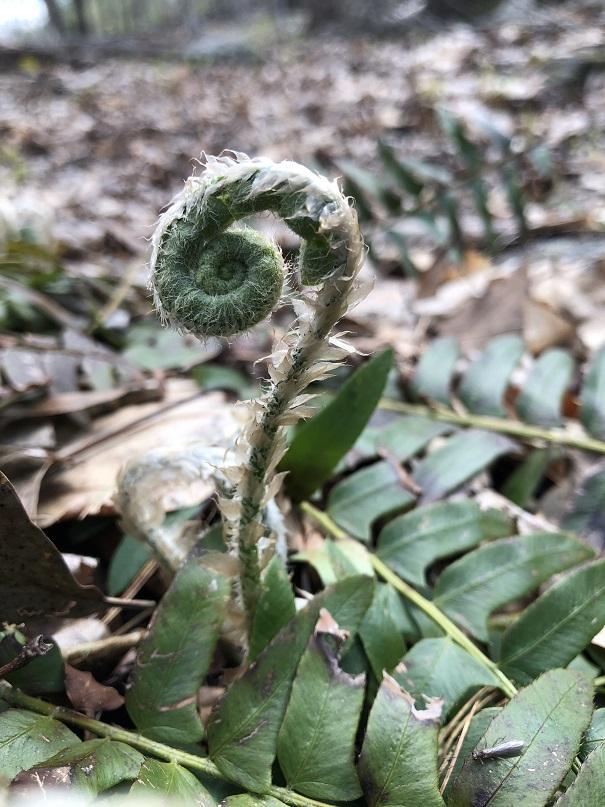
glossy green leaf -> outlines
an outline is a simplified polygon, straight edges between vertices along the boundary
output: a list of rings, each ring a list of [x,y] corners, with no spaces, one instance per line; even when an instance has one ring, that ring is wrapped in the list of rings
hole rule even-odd
[[[296,610],[293,591],[286,567],[282,559],[276,555],[270,561],[264,573],[260,595],[255,612],[250,637],[248,658],[251,663],[263,649],[295,614]]]
[[[126,705],[130,716],[140,732],[158,741],[174,744],[190,743],[200,740],[204,733],[197,707],[197,693],[208,671],[221,627],[230,589],[228,581],[216,572],[203,566],[200,561],[191,560],[180,569],[157,609],[151,630],[139,648],[132,685],[126,696]]]
[[[279,466],[279,471],[289,471],[286,484],[289,494],[297,500],[306,498],[327,480],[338,463],[351,448],[365,427],[376,407],[384,389],[393,359],[393,350],[387,349],[364,364],[343,384],[337,396],[318,414],[300,427]]]
[[[503,403],[506,390],[512,373],[519,362],[524,350],[523,339],[517,335],[505,334],[491,340],[479,358],[471,364],[465,374],[459,390],[459,398],[472,413],[505,417],[506,413]]]
[[[260,654],[243,676],[236,680],[212,714],[208,727],[208,739],[210,756],[222,772],[231,780],[255,792],[265,793],[271,782],[271,767],[275,758],[278,732],[284,716],[296,670],[316,623],[321,608],[326,608],[341,627],[355,634],[372,599],[374,583],[372,577],[346,577],[318,595],[290,621]]]
[[[377,432],[374,439],[375,451],[380,452],[386,452],[401,462],[408,460],[423,449],[434,438],[452,431],[453,427],[449,424],[443,423],[425,418],[413,416],[406,416],[397,418]]]
[[[410,385],[410,389],[415,399],[425,399],[442,403],[448,405],[450,401],[452,382],[456,364],[460,354],[459,342],[452,338],[444,337],[432,340],[424,350],[420,358]]]
[[[64,785],[66,781],[76,790],[92,795],[96,795],[113,787],[124,781],[136,779],[144,759],[143,755],[128,745],[106,739],[92,739],[67,748],[36,766],[22,772],[14,782],[21,786],[44,791],[58,785]]]
[[[562,407],[564,395],[571,383],[575,367],[573,359],[567,351],[555,348],[544,352],[537,360],[523,386],[520,394],[515,404],[517,412],[522,420],[528,423],[551,427],[561,425],[562,421]]]
[[[338,661],[339,649],[344,639],[335,622],[328,613],[323,611],[299,665],[286,712],[279,734],[277,747],[279,763],[289,788],[313,798],[340,801],[350,801],[362,795],[354,764],[354,744],[365,693],[365,676],[351,676],[341,670]]]
[[[116,596],[123,592],[152,555],[152,549],[141,541],[129,535],[125,535],[113,553],[109,563],[107,579],[107,590],[109,595]]]
[[[605,546],[605,463],[600,463],[595,469],[587,474],[580,482],[579,489],[575,492],[569,509],[562,519],[561,526],[565,529],[576,533],[586,539],[595,549],[602,550]]]
[[[413,474],[414,481],[422,488],[422,501],[429,502],[442,498],[484,470],[498,458],[508,453],[514,453],[518,451],[516,444],[504,436],[491,432],[469,429],[453,436],[442,446],[429,454],[426,458],[420,461]]]
[[[63,724],[50,717],[40,715],[20,709],[8,709],[0,714],[0,775],[8,782],[17,774],[47,760],[60,751],[81,742],[77,736]]]
[[[157,798],[170,797],[185,805],[194,805],[198,807],[216,807],[216,801],[192,773],[175,762],[162,762],[152,759],[146,759],[141,768],[137,779],[131,787],[130,794],[140,799],[153,796]]]
[[[507,674],[524,683],[550,668],[565,666],[590,643],[591,639],[605,626],[605,559],[600,559],[570,572],[552,586],[526,609],[516,621],[507,629],[502,638],[500,665]]]
[[[391,463],[382,460],[352,474],[334,486],[329,495],[327,512],[347,532],[363,541],[369,541],[372,523],[378,518],[399,512],[410,507],[415,502],[415,497],[403,484],[402,477]]]
[[[584,762],[575,780],[565,793],[556,803],[556,807],[602,807],[605,803],[605,746],[601,745],[592,751]]]
[[[397,592],[389,585],[380,583],[376,585],[372,603],[368,610],[360,627],[359,633],[362,644],[376,679],[381,682],[383,672],[391,673],[405,653],[406,647],[401,628],[398,622],[401,606]]]
[[[547,805],[570,767],[578,750],[583,732],[589,723],[592,710],[592,690],[590,682],[580,673],[568,670],[551,670],[516,695],[491,722],[476,747],[480,749],[494,746],[505,741],[518,740],[525,743],[522,755],[506,759],[494,759],[483,762],[474,760],[471,754],[466,758],[449,794],[447,807],[468,807],[473,804],[494,807],[510,807],[517,804],[526,807],[543,807]]]
[[[605,743],[605,708],[597,708],[593,713],[591,722],[583,738],[580,754],[581,758],[584,758],[601,744]]]
[[[493,509],[482,510],[474,501],[461,500],[436,503],[417,508],[389,522],[380,532],[377,545],[377,556],[400,576],[418,586],[426,585],[425,576],[426,568],[439,559],[461,553],[475,546],[480,542],[510,535],[515,531],[511,518],[501,511]]]
[[[417,700],[423,696],[438,697],[443,700],[443,717],[447,717],[451,709],[482,686],[498,686],[498,682],[494,675],[448,637],[421,639],[403,658],[403,665],[394,675],[398,682]]]
[[[360,779],[367,804],[372,807],[443,807],[444,803],[439,793],[437,761],[437,736],[440,714],[439,702],[431,702],[426,709],[417,709],[411,696],[401,688],[392,677],[385,675],[372,707],[358,765]]]
[[[498,540],[477,549],[448,566],[441,575],[435,588],[435,604],[469,632],[483,641],[487,641],[488,635],[486,621],[490,614],[502,606],[531,592],[553,575],[585,560],[592,554],[591,550],[576,538],[562,533],[543,532]]]
[[[593,356],[582,388],[580,416],[581,422],[590,434],[600,439],[605,439],[605,346],[603,346]]]

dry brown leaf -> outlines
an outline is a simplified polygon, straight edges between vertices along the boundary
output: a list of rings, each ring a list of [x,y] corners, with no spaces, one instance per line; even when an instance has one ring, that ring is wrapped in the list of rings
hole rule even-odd
[[[119,708],[124,704],[124,699],[115,688],[99,683],[90,672],[79,670],[66,663],[65,668],[65,681],[66,693],[71,703],[76,710],[91,714],[103,711],[111,711]]]
[[[81,518],[98,512],[115,513],[112,497],[115,491],[118,473],[127,462],[161,446],[185,447],[193,443],[216,445],[229,440],[238,429],[238,422],[233,416],[233,408],[222,393],[203,394],[194,382],[186,379],[168,381],[165,398],[160,402],[127,406],[95,420],[85,436],[63,447],[59,453],[61,465],[48,473],[44,483],[37,518],[39,524],[46,526],[65,518]]]
[[[543,304],[527,299],[523,304],[523,334],[525,342],[532,353],[538,354],[547,348],[562,345],[569,345],[573,339],[574,333],[574,328],[572,324]]]

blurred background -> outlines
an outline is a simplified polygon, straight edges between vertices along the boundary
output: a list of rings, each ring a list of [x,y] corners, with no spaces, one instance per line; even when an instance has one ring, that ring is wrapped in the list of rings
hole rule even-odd
[[[253,362],[267,354],[273,335],[288,325],[287,313],[226,346],[211,342],[204,345],[160,327],[146,286],[148,241],[158,214],[194,169],[198,157],[227,149],[299,161],[341,180],[356,202],[369,249],[366,274],[375,276],[374,290],[344,323],[365,353],[393,344],[404,380],[427,344],[457,345],[463,362],[475,359],[496,336],[521,336],[530,362],[556,347],[580,365],[605,343],[605,11],[601,0],[212,0],[2,0],[0,16],[0,467],[12,478],[29,511],[43,527],[65,520],[114,513],[111,497],[118,468],[132,452],[171,441],[177,426],[167,415],[201,390],[219,390],[232,398],[247,396],[264,370]],[[296,256],[297,239],[277,222],[262,219],[257,226],[272,231],[288,257]],[[565,416],[577,413],[571,370],[562,404]],[[184,415],[177,420],[182,438],[192,426]]]

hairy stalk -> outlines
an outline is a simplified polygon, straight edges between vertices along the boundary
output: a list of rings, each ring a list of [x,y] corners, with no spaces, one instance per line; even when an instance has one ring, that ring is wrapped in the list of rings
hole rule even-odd
[[[201,338],[212,336],[228,337],[245,331],[268,316],[281,301],[285,270],[278,248],[255,231],[230,226],[240,219],[266,210],[279,215],[302,240],[297,285],[310,287],[293,303],[297,314],[296,326],[275,349],[270,368],[271,385],[262,400],[250,403],[250,423],[238,448],[237,462],[222,470],[229,495],[219,496],[227,542],[239,559],[241,596],[249,625],[253,619],[259,594],[262,569],[272,554],[272,536],[262,517],[268,501],[276,495],[281,479],[275,470],[285,450],[282,428],[309,413],[303,391],[311,382],[326,377],[345,354],[339,343],[329,344],[330,331],[351,305],[364,250],[356,215],[337,185],[297,164],[235,155],[208,159],[201,175],[190,178],[184,189],[161,219],[154,235],[151,280],[157,307],[163,319]]]
[[[369,551],[368,556],[374,569],[383,579],[428,616],[454,641],[465,650],[477,661],[497,678],[500,689],[509,697],[513,697],[517,692],[516,687],[491,659],[486,656],[435,604],[428,600],[392,571],[377,557]],[[340,528],[328,515],[307,502],[303,502],[300,508],[330,535],[337,539],[349,538],[345,531]]]
[[[25,708],[33,712],[54,718],[64,723],[90,732],[100,737],[104,737],[127,744],[157,758],[180,764],[187,768],[223,781],[229,781],[211,760],[155,741],[136,733],[89,718],[70,709],[54,705],[40,699],[27,695],[19,690],[11,687],[4,682],[0,682],[0,698],[12,706]],[[326,803],[302,796],[286,788],[272,785],[267,794],[292,807],[331,807]]]
[[[461,413],[442,407],[431,407],[420,404],[414,404],[383,398],[379,404],[380,409],[428,418],[457,425],[473,427],[504,434],[526,441],[537,441],[574,448],[599,454],[605,454],[605,442],[594,438],[579,436],[563,429],[550,429],[523,423],[521,421],[469,413]]]

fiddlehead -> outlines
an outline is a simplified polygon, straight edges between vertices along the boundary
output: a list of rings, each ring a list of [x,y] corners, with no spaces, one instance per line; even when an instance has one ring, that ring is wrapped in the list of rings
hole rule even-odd
[[[293,162],[276,162],[237,155],[208,159],[202,175],[189,178],[184,189],[161,218],[153,239],[152,284],[157,307],[165,320],[198,336],[231,336],[248,329],[265,318],[280,301],[285,272],[279,249],[253,230],[232,227],[235,221],[266,210],[280,216],[302,240],[298,271],[301,286],[311,286],[295,305],[298,316],[296,326],[285,339],[286,350],[275,351],[270,371],[272,385],[263,398],[251,404],[252,414],[241,448],[241,464],[224,469],[233,494],[220,498],[227,536],[239,557],[241,570],[241,593],[249,620],[254,613],[261,574],[270,541],[262,517],[263,509],[279,488],[280,478],[274,471],[285,450],[282,427],[306,415],[304,389],[312,381],[325,377],[344,355],[341,346],[328,342],[330,331],[351,304],[355,280],[362,263],[362,242],[355,213],[335,183]]]

